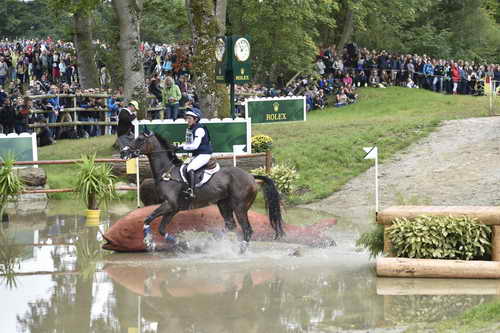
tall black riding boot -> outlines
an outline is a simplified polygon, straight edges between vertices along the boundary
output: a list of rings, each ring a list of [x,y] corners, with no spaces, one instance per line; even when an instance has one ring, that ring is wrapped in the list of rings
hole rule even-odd
[[[195,172],[194,170],[190,170],[188,174],[188,187],[186,191],[187,197],[191,199],[192,199],[196,196],[194,196],[195,180]]]

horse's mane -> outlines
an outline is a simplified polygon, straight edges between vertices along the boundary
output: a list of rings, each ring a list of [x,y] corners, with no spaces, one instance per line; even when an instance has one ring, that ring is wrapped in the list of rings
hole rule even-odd
[[[175,152],[176,147],[168,142],[166,139],[159,135],[155,133],[155,136],[158,141],[164,150],[166,150],[169,159],[175,166],[179,166],[183,164],[182,160],[180,160],[177,156]]]

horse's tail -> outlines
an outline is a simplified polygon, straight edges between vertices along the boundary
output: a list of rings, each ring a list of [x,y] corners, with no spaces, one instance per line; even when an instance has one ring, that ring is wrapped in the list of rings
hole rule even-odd
[[[281,200],[279,192],[273,180],[267,176],[251,175],[256,179],[263,181],[263,190],[267,209],[270,221],[272,227],[275,231],[275,239],[278,239],[286,235],[283,229],[283,222],[281,212]]]

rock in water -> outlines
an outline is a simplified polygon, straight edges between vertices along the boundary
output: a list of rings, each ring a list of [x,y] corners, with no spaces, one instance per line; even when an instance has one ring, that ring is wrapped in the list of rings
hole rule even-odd
[[[122,252],[135,252],[146,251],[143,235],[143,222],[159,205],[155,205],[137,209],[117,221],[103,236],[108,243],[102,245],[104,249]],[[212,205],[207,207],[180,212],[175,215],[171,223],[167,226],[166,231],[170,234],[176,234],[187,231],[206,232],[217,234],[224,232],[224,222],[217,207]],[[313,246],[329,246],[334,244],[332,239],[324,235],[324,231],[336,223],[336,219],[328,219],[312,225],[303,226],[284,224],[284,230],[287,236],[280,241],[303,244]],[[274,237],[274,232],[266,215],[255,212],[249,211],[249,219],[253,230],[252,241],[272,241]],[[163,240],[158,229],[162,217],[158,217],[151,224],[153,232],[153,238],[157,246],[156,250],[165,250],[172,247]],[[242,234],[239,225],[235,232]]]
[[[46,183],[47,177],[44,169],[42,168],[18,168],[17,171],[18,175],[26,186],[41,186],[43,187]]]

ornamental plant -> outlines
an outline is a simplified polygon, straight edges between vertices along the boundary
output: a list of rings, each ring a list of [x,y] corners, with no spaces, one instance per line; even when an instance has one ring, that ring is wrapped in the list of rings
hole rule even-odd
[[[434,216],[421,216],[414,219],[398,218],[393,223],[388,229],[388,235],[393,246],[393,249],[397,257],[439,259],[455,259],[468,260],[480,258],[491,253],[491,228],[468,217]]]
[[[374,228],[370,231],[364,232],[356,242],[356,246],[362,247],[367,249],[370,254],[370,258],[374,258],[383,253],[384,245],[384,226],[380,224],[376,224]]]
[[[117,194],[115,188],[116,178],[112,173],[112,169],[110,165],[104,164],[97,164],[95,161],[95,153],[90,155],[83,155],[81,159],[82,163],[78,163],[77,183],[76,181],[75,190],[76,194],[79,199],[83,200],[89,210],[97,210],[101,204],[107,206],[110,201],[117,198]]]
[[[7,204],[9,199],[13,199],[19,195],[23,191],[24,187],[23,183],[14,168],[15,159],[12,153],[8,153],[2,160],[2,164],[0,168],[0,217],[2,216]]]
[[[290,194],[294,188],[295,184],[299,177],[297,172],[295,168],[291,166],[284,164],[277,164],[271,168],[270,172],[268,174],[263,166],[261,167],[250,171],[252,174],[270,177],[275,182],[277,187],[281,194]]]
[[[266,135],[256,135],[251,138],[251,140],[252,152],[256,153],[268,151],[272,149],[272,145],[273,141],[271,137]]]

